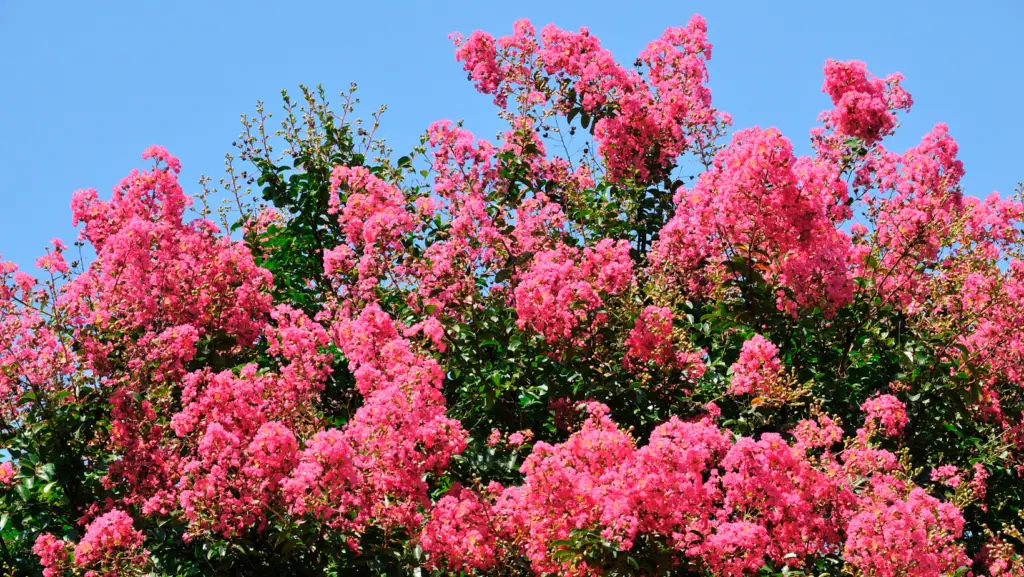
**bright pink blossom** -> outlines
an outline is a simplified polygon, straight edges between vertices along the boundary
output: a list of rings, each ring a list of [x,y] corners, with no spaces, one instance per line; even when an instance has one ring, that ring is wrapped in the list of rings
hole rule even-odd
[[[661,232],[650,257],[656,270],[698,297],[714,293],[731,274],[732,262],[741,259],[777,289],[777,306],[794,316],[799,309],[816,306],[830,310],[850,302],[854,285],[847,264],[850,240],[835,226],[835,218],[846,214],[835,209],[847,199],[847,188],[834,164],[815,158],[795,158],[791,143],[776,129],[751,128],[734,133],[731,143],[716,155],[709,170],[702,173],[694,189],[679,188],[675,193],[676,211]]]
[[[539,253],[535,256],[515,289],[515,303],[519,326],[537,331],[554,344],[564,343],[580,346],[585,344],[587,336],[606,321],[606,315],[600,311],[606,298],[621,294],[633,281],[633,263],[629,254],[629,243],[604,239],[591,248],[581,250],[564,247]]]
[[[35,540],[32,551],[38,557],[43,568],[43,577],[63,577],[70,568],[72,545],[63,539],[59,539],[48,533],[41,533]]]
[[[149,554],[143,547],[144,534],[134,528],[132,518],[126,513],[116,508],[94,519],[87,527],[85,534],[74,549],[74,561],[76,566],[88,569],[90,575],[122,575],[130,569],[140,569],[146,564]]]
[[[906,499],[900,499],[890,503],[879,503],[856,515],[850,522],[847,539],[843,551],[845,560],[860,571],[868,571],[880,577],[921,577],[952,574],[959,568],[970,564],[961,545],[955,542],[962,535],[964,523],[961,513],[951,504],[943,503],[928,495],[921,488],[914,488]]]
[[[743,343],[738,360],[729,368],[732,375],[729,391],[732,395],[755,394],[769,390],[770,385],[779,379],[783,370],[776,346],[761,335],[756,335]]]
[[[867,434],[878,432],[886,436],[894,437],[900,436],[908,423],[908,419],[905,405],[895,397],[891,395],[881,395],[865,401],[861,408],[865,415],[865,427]]]
[[[909,111],[912,101],[911,97],[900,84],[904,77],[897,72],[882,80],[871,75],[863,62],[852,60],[841,62],[829,59],[824,67],[825,79],[822,90],[830,96],[836,108],[827,113],[827,118],[839,133],[863,139],[869,145],[891,132],[896,123],[894,111],[901,109]]]
[[[420,536],[419,542],[424,551],[429,555],[431,565],[453,571],[470,570],[485,570],[495,566],[497,541],[493,528],[489,506],[474,492],[456,485],[443,497],[435,503]]]
[[[0,486],[9,486],[14,483],[16,472],[14,465],[11,461],[6,461],[0,464]]]

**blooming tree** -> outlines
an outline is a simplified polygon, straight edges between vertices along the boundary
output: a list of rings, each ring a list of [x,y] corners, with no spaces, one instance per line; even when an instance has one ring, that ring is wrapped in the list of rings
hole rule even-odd
[[[620,64],[591,33],[516,23],[511,36],[453,35],[456,59],[509,126],[495,142],[478,138],[457,122],[436,121],[411,153],[396,159],[372,128],[349,118],[356,102],[351,92],[335,113],[320,92],[304,88],[298,102],[285,94],[281,130],[270,129],[262,104],[237,143],[245,170],[230,165],[218,224],[209,189],[192,198],[179,186],[180,161],[158,145],[142,153],[153,168],[133,171],[107,195],[84,189],[71,198],[79,256],[57,239],[36,264],[41,277],[0,261],[0,563],[7,572],[61,576],[246,574],[359,575],[689,575],[1020,576],[1024,459],[1024,201],[964,194],[956,143],[941,123],[902,154],[884,146],[912,102],[900,74],[877,77],[858,61],[825,63],[823,91],[831,100],[802,157],[776,128],[733,130],[730,116],[712,105],[706,65],[712,54],[704,20],[697,16],[648,44],[631,67]]]

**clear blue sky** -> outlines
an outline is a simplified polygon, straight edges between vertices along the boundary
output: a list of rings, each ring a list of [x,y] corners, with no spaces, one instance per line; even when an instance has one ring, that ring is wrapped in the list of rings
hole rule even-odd
[[[481,28],[496,34],[508,33],[515,18],[529,17],[538,27],[551,22],[568,29],[586,25],[626,63],[666,27],[684,24],[695,11],[707,17],[714,53],[710,67],[715,105],[732,113],[737,127],[776,125],[803,150],[818,113],[830,104],[820,91],[822,65],[827,57],[863,59],[877,75],[901,70],[916,103],[893,146],[901,150],[914,143],[936,122],[946,121],[961,147],[969,193],[983,196],[994,190],[1009,194],[1024,174],[1021,140],[1024,135],[1024,8],[1020,1],[928,2],[887,1],[829,2],[652,2],[474,1],[242,2],[59,2],[0,0],[0,255],[28,267],[53,235],[73,241],[68,201],[75,188],[94,187],[103,195],[133,166],[142,166],[139,155],[148,144],[162,144],[183,160],[186,189],[194,192],[201,172],[219,178],[224,154],[239,131],[238,114],[252,111],[256,98],[276,105],[280,89],[321,82],[334,93],[358,81],[366,115],[380,102],[390,105],[383,132],[397,152],[409,148],[431,120],[464,118],[479,135],[491,136],[498,127],[488,97],[476,93],[455,61],[447,33]]]

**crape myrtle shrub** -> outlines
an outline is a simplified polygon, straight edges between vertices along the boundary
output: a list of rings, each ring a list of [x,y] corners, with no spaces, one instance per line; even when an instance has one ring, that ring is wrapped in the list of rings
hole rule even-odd
[[[209,190],[191,199],[178,184],[179,160],[158,146],[144,151],[153,167],[130,174],[107,195],[78,190],[71,201],[82,258],[57,239],[37,263],[43,279],[3,262],[0,290],[0,564],[18,575],[692,575],[1019,576],[1024,428],[1024,274],[1021,199],[964,195],[956,143],[941,123],[903,153],[884,146],[912,102],[899,73],[877,78],[858,61],[825,63],[823,90],[833,106],[820,115],[805,157],[775,128],[732,129],[729,115],[713,108],[705,65],[713,52],[700,16],[652,41],[631,66],[619,64],[587,30],[536,29],[522,20],[507,37],[453,35],[457,58],[477,89],[491,98],[509,129],[490,142],[447,120],[433,123],[414,152],[396,159],[368,126],[347,118],[356,104],[351,92],[335,113],[315,90],[285,101],[283,121],[273,130],[262,107],[246,124],[222,192],[231,202],[217,225]]]

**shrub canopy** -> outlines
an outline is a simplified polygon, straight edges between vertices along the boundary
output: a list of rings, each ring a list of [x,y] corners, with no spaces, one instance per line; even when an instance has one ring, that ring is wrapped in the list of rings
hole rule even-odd
[[[509,126],[494,142],[476,137],[458,122],[436,121],[411,153],[397,159],[369,126],[355,120],[353,92],[332,112],[321,89],[284,97],[283,119],[275,130],[262,106],[245,123],[222,190],[187,196],[179,184],[180,161],[158,145],[143,152],[153,167],[128,174],[108,195],[78,190],[71,203],[81,257],[57,239],[37,263],[41,278],[0,261],[0,566],[17,574],[72,575],[696,575],[1019,576],[1024,360],[1024,202],[994,194],[983,200],[963,193],[957,144],[941,123],[904,153],[884,147],[912,102],[899,73],[877,78],[859,61],[825,63],[823,91],[832,100],[802,157],[776,128],[732,129],[730,115],[713,107],[706,66],[712,51],[701,16],[649,43],[631,66],[620,65],[592,34],[516,22],[511,36],[453,35],[457,60]]]

